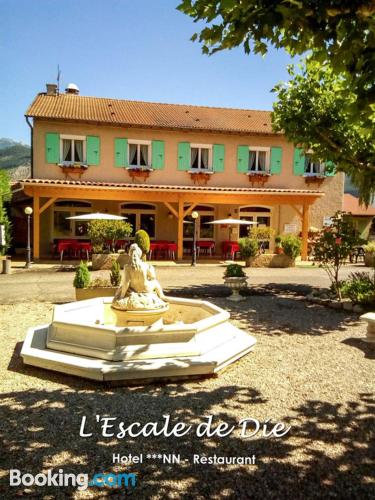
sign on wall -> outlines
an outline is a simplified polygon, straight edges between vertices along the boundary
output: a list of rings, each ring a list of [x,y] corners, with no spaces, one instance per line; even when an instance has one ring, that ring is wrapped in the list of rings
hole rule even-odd
[[[297,233],[298,229],[297,228],[297,224],[293,223],[288,223],[290,224],[284,224],[284,233],[289,234],[293,234]]]
[[[0,225],[0,246],[4,246],[6,245],[5,236],[5,227],[4,225]]]

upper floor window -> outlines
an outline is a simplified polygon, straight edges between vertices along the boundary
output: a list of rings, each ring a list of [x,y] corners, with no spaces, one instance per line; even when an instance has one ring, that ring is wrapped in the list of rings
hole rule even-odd
[[[323,162],[317,161],[312,159],[311,154],[306,154],[305,157],[305,162],[304,171],[305,175],[324,175],[325,166]]]
[[[249,153],[248,172],[269,172],[270,168],[270,148],[262,147],[249,147]]]
[[[191,161],[190,165],[192,170],[212,170],[212,146],[209,145],[191,144]]]
[[[138,168],[151,168],[151,141],[144,141],[128,140],[128,163],[129,167]]]
[[[66,165],[73,164],[86,164],[86,137],[82,136],[62,135],[60,137],[60,162]]]

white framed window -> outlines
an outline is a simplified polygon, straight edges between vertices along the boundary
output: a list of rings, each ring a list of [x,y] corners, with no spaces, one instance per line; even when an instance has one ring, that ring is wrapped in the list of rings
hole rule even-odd
[[[214,240],[215,233],[214,232],[216,227],[212,224],[208,224],[208,222],[212,222],[214,220],[215,210],[213,206],[207,205],[199,205],[193,208],[195,212],[196,210],[199,214],[196,227],[198,240]],[[189,241],[193,240],[193,230],[194,226],[192,217],[189,215],[184,218],[185,222],[183,226],[183,236],[184,240]],[[185,210],[189,207],[185,206]]]
[[[250,146],[249,151],[248,172],[263,172],[268,173],[270,170],[270,148],[266,147]]]
[[[304,172],[306,176],[317,176],[324,175],[325,168],[325,164],[321,161],[313,160],[311,154],[306,154],[305,157],[305,161]]]
[[[208,170],[212,170],[212,145],[200,144],[191,144],[191,159],[190,166],[192,171]]]
[[[124,203],[120,205],[120,214],[127,217],[126,222],[129,222],[132,226],[132,234],[130,235],[130,239],[134,238],[136,232],[141,229],[145,230],[147,232],[151,239],[154,239],[156,235],[156,209],[155,205],[144,203],[140,203],[135,202],[131,203]]]
[[[151,141],[137,140],[128,140],[128,162],[129,168],[151,168]]]
[[[53,217],[51,218],[52,228],[52,238],[69,238],[82,239],[87,238],[87,227],[88,221],[81,221],[69,220],[68,217],[77,216],[92,212],[92,205],[90,202],[77,200],[60,200],[55,202],[53,208]]]
[[[256,227],[272,227],[272,211],[270,207],[264,206],[244,206],[239,208],[239,218],[242,220],[246,220],[251,221],[256,223]],[[239,237],[247,237],[248,233],[252,226],[240,225],[239,228]],[[262,246],[265,250],[269,248],[269,240],[265,241],[262,241]]]
[[[60,163],[64,165],[82,164],[86,164],[86,136],[64,135],[60,135]]]

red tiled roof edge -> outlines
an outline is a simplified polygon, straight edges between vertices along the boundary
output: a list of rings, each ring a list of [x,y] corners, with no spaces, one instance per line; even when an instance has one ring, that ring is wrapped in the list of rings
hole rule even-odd
[[[227,187],[215,186],[163,185],[143,184],[121,183],[117,183],[90,181],[76,181],[60,179],[26,179],[18,181],[20,185],[24,184],[45,185],[88,187],[120,188],[123,189],[149,190],[172,191],[195,191],[218,192],[241,193],[297,194],[314,195],[324,196],[323,192],[316,190],[290,189],[288,188],[275,188]]]

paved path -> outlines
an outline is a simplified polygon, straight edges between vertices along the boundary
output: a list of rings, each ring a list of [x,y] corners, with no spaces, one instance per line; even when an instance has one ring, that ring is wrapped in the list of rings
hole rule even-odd
[[[7,304],[30,301],[53,302],[63,302],[75,300],[74,290],[72,284],[74,274],[73,270],[63,272],[57,270],[58,266],[39,269],[22,270],[18,268],[11,275],[0,275],[0,303]],[[194,268],[189,266],[157,267],[157,277],[166,291],[202,295],[223,295],[223,281],[224,265],[211,265],[199,265]],[[286,288],[298,288],[302,291],[306,291],[311,287],[329,287],[329,280],[324,270],[314,267],[297,267],[282,269],[256,268],[246,268],[249,285],[266,285],[273,284],[277,287]],[[341,277],[345,278],[350,272],[370,270],[359,264],[347,266],[341,271]],[[92,276],[108,276],[109,271],[93,272]]]

